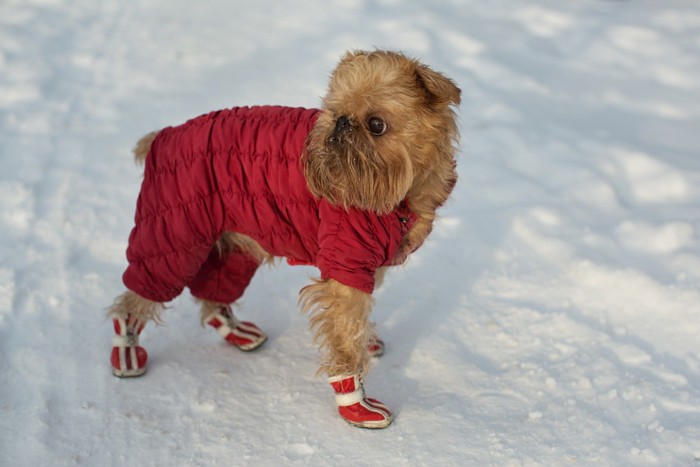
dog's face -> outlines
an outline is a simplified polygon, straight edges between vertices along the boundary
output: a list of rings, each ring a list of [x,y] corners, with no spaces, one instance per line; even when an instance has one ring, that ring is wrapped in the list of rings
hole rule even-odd
[[[328,92],[323,101],[323,110],[308,139],[303,163],[309,188],[313,194],[345,207],[353,207],[380,212],[388,212],[397,206],[415,186],[430,176],[438,166],[446,164],[453,168],[457,127],[451,106],[460,103],[460,90],[452,81],[417,61],[395,52],[376,51],[348,53],[341,61],[331,76]]]

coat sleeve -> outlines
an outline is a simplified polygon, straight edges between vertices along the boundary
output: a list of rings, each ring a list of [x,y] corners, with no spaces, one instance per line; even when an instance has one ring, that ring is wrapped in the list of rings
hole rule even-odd
[[[374,213],[352,209],[348,211],[341,207],[334,206],[324,200],[320,202],[319,212],[321,219],[319,231],[319,249],[317,264],[321,272],[322,279],[333,279],[339,282],[370,294],[374,291],[375,273],[378,268],[389,263],[396,251],[401,239],[401,233],[398,219],[393,213],[386,216],[379,216]]]

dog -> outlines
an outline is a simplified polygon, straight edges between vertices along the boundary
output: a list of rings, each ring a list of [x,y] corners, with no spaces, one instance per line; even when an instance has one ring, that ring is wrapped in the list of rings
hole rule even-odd
[[[383,353],[384,345],[369,319],[373,303],[372,293],[387,267],[401,265],[424,241],[432,229],[437,209],[446,202],[457,180],[456,155],[459,138],[455,110],[461,101],[461,89],[443,74],[399,52],[376,50],[346,52],[332,73],[321,109],[275,107],[239,107],[215,112],[145,135],[134,148],[136,160],[146,164],[127,253],[128,265],[122,279],[128,290],[116,298],[109,311],[115,330],[111,356],[112,372],[119,377],[141,376],[146,371],[147,355],[138,338],[149,319],[158,322],[165,303],[179,295],[186,286],[201,305],[203,322],[213,327],[232,345],[246,352],[257,348],[268,338],[254,323],[236,319],[231,306],[242,294],[259,266],[281,256],[291,264],[317,265],[322,275],[300,291],[300,307],[307,316],[322,354],[320,369],[333,388],[340,416],[352,425],[365,428],[384,428],[394,420],[389,407],[365,395],[363,384],[372,357]]]

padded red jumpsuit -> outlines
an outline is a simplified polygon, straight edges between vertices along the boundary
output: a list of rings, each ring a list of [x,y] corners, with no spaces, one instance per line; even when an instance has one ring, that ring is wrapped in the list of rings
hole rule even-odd
[[[163,129],[154,140],[146,161],[145,172],[127,252],[128,266],[122,278],[127,288],[150,300],[165,302],[175,298],[187,285],[195,297],[223,303],[232,303],[242,295],[259,265],[255,259],[243,253],[233,253],[223,257],[212,247],[224,230],[238,232],[253,238],[270,254],[287,258],[291,264],[312,264],[319,268],[323,279],[330,278],[371,294],[374,286],[374,273],[378,267],[391,264],[403,237],[417,218],[403,203],[393,212],[383,215],[355,209],[346,210],[314,197],[308,190],[300,161],[306,138],[320,111],[315,109],[272,107],[253,107],[224,110],[197,117],[180,126]]]

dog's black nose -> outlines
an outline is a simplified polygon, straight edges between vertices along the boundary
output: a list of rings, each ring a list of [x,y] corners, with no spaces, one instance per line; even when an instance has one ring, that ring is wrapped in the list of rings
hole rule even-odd
[[[346,116],[341,116],[336,119],[335,126],[332,133],[329,137],[327,141],[333,144],[340,144],[343,139],[344,135],[351,129],[352,125],[350,118]]]
[[[341,116],[337,118],[336,122],[335,131],[338,132],[348,129],[351,125],[350,119],[346,116]]]

